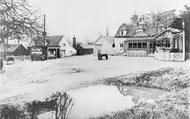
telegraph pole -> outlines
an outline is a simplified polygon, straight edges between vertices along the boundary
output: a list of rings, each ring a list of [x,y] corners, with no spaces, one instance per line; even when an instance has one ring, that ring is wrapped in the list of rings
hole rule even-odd
[[[43,34],[44,46],[46,45],[46,34],[47,36],[46,29],[46,15],[44,13],[44,23]]]

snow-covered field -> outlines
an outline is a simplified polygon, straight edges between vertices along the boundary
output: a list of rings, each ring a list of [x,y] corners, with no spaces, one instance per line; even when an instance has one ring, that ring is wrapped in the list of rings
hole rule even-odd
[[[136,72],[143,71],[147,71],[154,70],[166,67],[189,68],[190,68],[190,61],[182,62],[165,62],[156,60],[152,57],[135,57],[117,56],[113,56],[109,57],[109,60],[98,61],[97,58],[91,55],[85,56],[76,56],[59,59],[43,61],[36,61],[32,62],[28,60],[22,61],[16,61],[16,63],[12,65],[4,65],[5,72],[0,74],[0,100],[9,101],[6,99],[14,97],[18,98],[24,95],[28,98],[33,99],[43,99],[48,96],[53,92],[58,91],[67,91],[78,88],[84,84],[88,84],[89,82],[101,80],[107,78],[121,75]]]

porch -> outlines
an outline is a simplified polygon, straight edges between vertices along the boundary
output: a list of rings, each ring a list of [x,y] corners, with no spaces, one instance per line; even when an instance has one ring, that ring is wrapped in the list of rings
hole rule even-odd
[[[60,47],[47,47],[47,59],[53,59],[60,58]]]
[[[135,37],[131,38],[127,38],[126,42],[125,40],[124,43],[124,52],[128,55],[126,56],[133,57],[142,57],[150,55],[148,54],[153,54],[155,49],[154,42],[152,37]]]

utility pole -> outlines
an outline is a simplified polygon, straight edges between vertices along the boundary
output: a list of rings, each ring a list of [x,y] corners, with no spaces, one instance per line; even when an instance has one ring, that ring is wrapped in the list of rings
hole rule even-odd
[[[42,32],[44,46],[42,48],[42,54],[45,55],[45,58],[46,56],[48,60],[48,48],[46,46],[47,44],[46,41],[47,43],[46,38],[47,34],[46,29],[46,15],[44,13],[44,19],[43,23],[44,21],[43,30],[43,34]],[[44,54],[44,53],[45,53],[46,54]]]
[[[46,15],[44,13],[44,23],[43,34],[44,46],[46,46],[46,34],[47,36],[46,27]]]

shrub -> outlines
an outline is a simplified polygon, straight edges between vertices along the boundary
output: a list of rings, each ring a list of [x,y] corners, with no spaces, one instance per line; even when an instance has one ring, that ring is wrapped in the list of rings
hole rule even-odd
[[[17,105],[16,106],[12,105],[3,104],[5,105],[1,105],[0,108],[0,119],[26,119],[27,116],[26,115],[25,110],[21,107]]]

